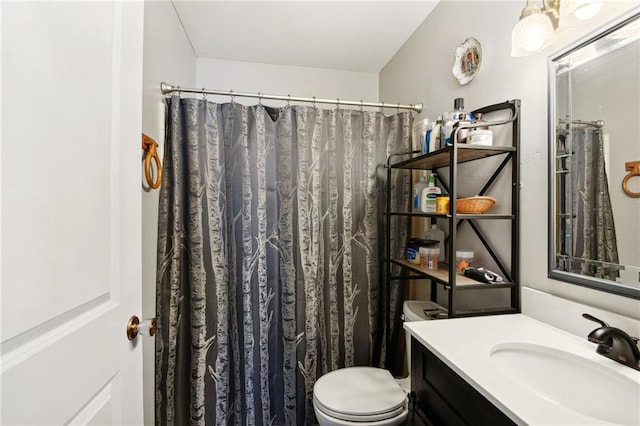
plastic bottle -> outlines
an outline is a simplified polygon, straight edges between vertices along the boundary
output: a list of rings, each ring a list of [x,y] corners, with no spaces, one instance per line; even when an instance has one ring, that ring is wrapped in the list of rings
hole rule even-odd
[[[433,142],[434,150],[440,149],[444,146],[442,145],[441,138],[442,116],[439,116],[436,121],[433,125],[431,135],[431,139]]]
[[[421,211],[421,198],[422,190],[428,186],[426,174],[420,177],[420,181],[414,186],[413,205],[413,211]]]
[[[428,185],[422,190],[420,198],[420,207],[421,211],[428,213],[436,213],[436,200],[437,196],[441,194],[441,189],[435,185],[435,176],[433,173],[428,180]]]
[[[429,126],[429,120],[425,118],[426,119],[423,119],[419,126],[419,137],[421,150],[421,154],[425,154],[429,152],[429,150],[427,138],[427,133]]]
[[[474,118],[471,114],[464,111],[464,98],[456,98],[454,101],[454,109],[447,113],[443,114],[441,135],[442,141],[442,147],[453,144],[452,143],[451,137],[455,123],[462,120],[466,120],[470,121]]]
[[[438,246],[440,251],[439,260],[443,262],[446,261],[446,252],[444,242],[444,234],[443,230],[439,229],[436,224],[433,224],[430,229],[425,232],[425,238],[429,240],[434,240],[439,242]]]

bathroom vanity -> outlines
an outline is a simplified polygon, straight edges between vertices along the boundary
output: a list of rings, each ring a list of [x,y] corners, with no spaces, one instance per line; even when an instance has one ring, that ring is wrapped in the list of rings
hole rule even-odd
[[[640,424],[640,371],[615,362],[596,353],[594,343],[521,314],[514,314],[405,323],[405,328],[412,334],[412,390],[415,394],[414,423],[429,425],[565,425]]]
[[[437,356],[419,343],[416,339],[412,337],[412,359],[416,366],[411,371],[412,389],[415,395],[414,416],[414,424],[437,425],[466,425],[477,424],[503,426],[516,424],[498,408],[468,383]]]

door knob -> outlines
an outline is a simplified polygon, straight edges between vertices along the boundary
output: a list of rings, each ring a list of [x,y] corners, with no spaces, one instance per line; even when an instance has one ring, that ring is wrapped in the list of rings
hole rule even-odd
[[[138,334],[150,336],[154,336],[156,332],[157,328],[157,323],[155,318],[147,319],[141,323],[138,317],[134,315],[129,320],[127,326],[127,336],[128,340],[133,340]]]

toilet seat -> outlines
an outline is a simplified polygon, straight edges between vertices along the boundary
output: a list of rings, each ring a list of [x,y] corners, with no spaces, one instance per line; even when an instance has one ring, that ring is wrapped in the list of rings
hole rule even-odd
[[[393,377],[387,370],[370,367],[350,367],[328,373],[319,378],[314,387],[313,400],[314,406],[323,413],[335,419],[359,422],[380,422],[400,416],[407,408],[407,396]]]
[[[314,396],[313,401],[315,407],[324,414],[332,418],[352,422],[379,422],[397,417],[407,408],[404,405],[388,412],[360,415],[354,415],[347,413],[337,412],[327,407],[323,404]]]

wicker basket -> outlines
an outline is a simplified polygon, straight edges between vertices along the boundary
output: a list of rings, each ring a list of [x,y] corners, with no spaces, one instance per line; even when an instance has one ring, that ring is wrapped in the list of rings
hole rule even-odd
[[[461,198],[456,200],[456,212],[466,214],[479,214],[484,213],[487,211],[495,204],[496,200],[495,198],[486,196],[473,196],[475,197]]]

